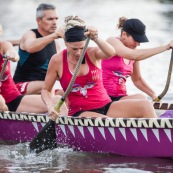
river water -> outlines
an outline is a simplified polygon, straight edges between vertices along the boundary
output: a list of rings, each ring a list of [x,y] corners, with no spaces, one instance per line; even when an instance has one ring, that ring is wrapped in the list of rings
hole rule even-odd
[[[61,172],[78,173],[82,172],[87,173],[121,173],[135,173],[162,172],[166,173],[173,172],[172,159],[154,158],[145,158],[127,157],[105,154],[95,154],[91,153],[75,152],[70,149],[60,147],[52,151],[46,151],[38,155],[30,154],[28,148],[28,143],[20,144],[5,144],[1,141],[0,146],[0,173],[41,173],[56,173]],[[141,48],[146,48],[166,44],[173,38],[173,3],[168,1],[150,0],[106,0],[108,1],[100,0],[60,0],[48,0],[57,6],[59,17],[59,24],[61,25],[65,17],[72,14],[77,15],[84,19],[88,25],[92,25],[98,28],[100,37],[104,39],[112,35],[118,36],[120,32],[116,30],[116,26],[119,17],[124,16],[131,18],[139,18],[146,24],[147,28],[146,32],[150,42],[148,43],[141,44]],[[4,29],[4,34],[0,37],[5,40],[16,39],[20,38],[23,33],[30,28],[34,28],[37,26],[35,20],[35,10],[39,3],[44,2],[40,0],[30,0],[26,1],[18,0],[0,0],[0,22]],[[142,75],[147,81],[150,86],[159,94],[162,92],[166,83],[171,51],[167,51],[141,62],[141,71]],[[167,93],[163,99],[163,102],[171,102],[173,98],[173,80],[171,80],[170,87]],[[127,85],[129,94],[139,92],[129,80]],[[12,63],[12,73],[14,71],[16,64]],[[91,42],[91,47],[95,44]],[[64,46],[62,41],[62,47]]]

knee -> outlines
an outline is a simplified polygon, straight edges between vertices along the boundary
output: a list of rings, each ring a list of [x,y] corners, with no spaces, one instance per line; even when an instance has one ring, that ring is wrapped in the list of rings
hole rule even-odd
[[[142,116],[144,118],[156,118],[157,116],[155,112],[154,108],[150,101],[146,100],[142,100],[141,103],[142,101],[141,106],[143,107],[140,107]]]

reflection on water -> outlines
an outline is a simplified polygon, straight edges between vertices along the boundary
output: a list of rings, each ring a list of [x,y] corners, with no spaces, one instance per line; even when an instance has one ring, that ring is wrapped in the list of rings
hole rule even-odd
[[[104,154],[98,154],[74,152],[70,149],[64,148],[59,148],[53,151],[46,151],[37,156],[28,152],[28,144],[6,145],[0,143],[0,172],[24,173],[33,172],[37,173],[42,172],[49,172],[53,173],[58,172],[71,172],[78,173],[82,172],[87,173],[95,173],[134,172],[173,172],[172,159],[146,158],[135,158]],[[49,0],[57,6],[59,17],[59,24],[62,24],[65,16],[74,14],[78,15],[85,20],[87,24],[96,26],[99,30],[99,36],[105,39],[112,35],[118,35],[120,32],[115,29],[119,17],[124,16],[131,18],[133,17],[141,19],[147,26],[147,35],[150,41],[149,43],[141,44],[141,47],[145,48],[160,45],[167,44],[173,36],[172,32],[173,24],[173,5],[171,1],[141,0],[106,0],[108,1],[100,0],[69,0]],[[35,10],[39,3],[45,2],[41,0],[32,0],[28,1],[16,0],[0,0],[0,22],[4,28],[4,34],[1,38],[5,40],[20,38],[23,33],[28,29],[36,27],[35,16]],[[160,94],[164,88],[166,81],[171,52],[170,50],[154,57],[141,62],[141,72],[143,76],[155,91]],[[171,102],[173,98],[173,81],[172,79],[169,90],[163,101]],[[128,83],[128,89],[129,93],[134,93],[139,92],[132,84],[129,80]],[[13,62],[13,72],[16,64]]]

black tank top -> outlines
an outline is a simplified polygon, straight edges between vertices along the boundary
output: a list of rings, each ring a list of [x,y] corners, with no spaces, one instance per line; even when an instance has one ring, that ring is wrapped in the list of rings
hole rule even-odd
[[[33,81],[40,80],[38,81],[42,81],[46,78],[45,77],[50,59],[55,53],[56,55],[56,48],[55,41],[53,41],[41,50],[37,52],[33,53],[29,53],[19,47],[19,53],[20,59],[17,65],[17,67],[15,71],[13,79],[14,79],[15,83],[22,82]],[[38,32],[38,30],[37,29],[32,29],[32,31],[36,34],[36,38],[39,38],[43,36]]]

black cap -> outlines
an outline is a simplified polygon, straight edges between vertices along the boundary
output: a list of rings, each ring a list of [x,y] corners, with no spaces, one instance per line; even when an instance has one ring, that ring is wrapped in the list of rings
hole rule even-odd
[[[123,30],[133,37],[133,39],[137,42],[141,43],[143,42],[147,42],[149,41],[146,35],[145,34],[146,26],[138,19],[129,19],[127,20],[126,20],[123,26]]]

